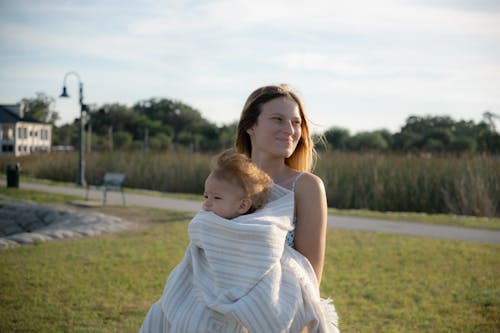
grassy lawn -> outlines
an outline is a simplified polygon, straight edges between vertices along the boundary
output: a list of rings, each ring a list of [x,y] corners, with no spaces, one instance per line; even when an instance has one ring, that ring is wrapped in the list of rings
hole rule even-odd
[[[6,188],[0,187],[0,205],[6,200],[1,197],[7,198],[6,197],[17,200],[27,200],[36,203],[42,204],[46,203],[55,204],[63,204],[75,200],[81,200],[81,197],[54,193],[48,193],[36,191],[26,190],[21,190],[13,188]]]
[[[332,295],[341,317],[342,332],[500,332],[500,246],[400,236],[376,233],[359,233],[347,231],[329,231],[324,277],[321,290],[323,295]]]
[[[100,237],[35,244],[0,251],[0,332],[137,332],[150,305],[160,297],[168,273],[181,259],[188,243],[187,228],[190,214],[148,208],[107,206],[91,210],[123,217],[149,227]],[[474,243],[407,237],[385,234],[329,230],[325,268],[321,289],[321,295],[333,297],[341,319],[341,332],[500,332],[500,246]],[[64,196],[32,193],[29,198],[38,202],[61,203],[75,198]],[[4,194],[21,193],[26,198],[25,191],[2,190]]]
[[[9,249],[0,252],[0,284],[2,291],[0,298],[1,313],[0,332],[137,332],[148,308],[154,299],[159,296],[168,273],[181,258],[187,242],[186,233],[187,220],[175,222],[160,223],[156,227],[122,233],[104,237],[46,243]],[[164,211],[158,211],[157,222],[163,219],[167,221],[173,217]]]

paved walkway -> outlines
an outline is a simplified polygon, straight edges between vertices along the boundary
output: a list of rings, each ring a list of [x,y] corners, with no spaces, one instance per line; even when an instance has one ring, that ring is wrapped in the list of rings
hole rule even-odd
[[[487,243],[495,243],[500,244],[500,231],[496,230],[477,229],[424,224],[407,222],[402,222],[363,218],[336,216],[328,216],[328,224],[329,228],[346,229],[360,231],[385,232],[404,235],[468,241]],[[151,196],[139,194],[127,193],[125,195],[127,205],[133,205],[192,212],[197,212],[201,207],[201,203],[197,201],[174,199],[157,196]],[[56,193],[66,194],[85,197],[85,189],[74,186],[55,186],[23,182],[21,178],[20,185],[20,189],[28,189]],[[122,204],[121,194],[117,192],[108,192],[108,196],[107,200],[108,204],[118,205]],[[102,192],[92,188],[89,193],[89,198],[94,201],[102,201]],[[5,181],[0,180],[0,186],[5,186]]]

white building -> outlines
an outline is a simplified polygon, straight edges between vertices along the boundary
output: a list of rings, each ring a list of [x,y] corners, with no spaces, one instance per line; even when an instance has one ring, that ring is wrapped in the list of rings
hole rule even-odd
[[[0,155],[9,155],[18,156],[38,152],[50,152],[52,139],[52,125],[38,121],[29,117],[25,117],[24,112],[24,106],[21,104],[13,105],[0,105]]]

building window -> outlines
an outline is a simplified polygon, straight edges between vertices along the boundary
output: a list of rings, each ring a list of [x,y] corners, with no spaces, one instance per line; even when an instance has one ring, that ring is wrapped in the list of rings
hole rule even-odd
[[[14,148],[13,145],[5,144],[2,147],[2,151],[5,152],[13,152]]]
[[[20,127],[18,130],[18,138],[21,139],[26,139],[27,137],[27,128],[25,127]]]
[[[13,140],[14,138],[14,130],[12,126],[8,125],[4,125],[3,128],[2,135],[2,139],[5,140]]]

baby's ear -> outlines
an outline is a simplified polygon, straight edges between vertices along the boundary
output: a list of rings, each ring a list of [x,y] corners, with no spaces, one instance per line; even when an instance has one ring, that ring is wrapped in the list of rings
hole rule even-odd
[[[252,204],[252,200],[249,198],[245,198],[241,200],[240,205],[238,211],[240,214],[244,214],[251,208]]]

